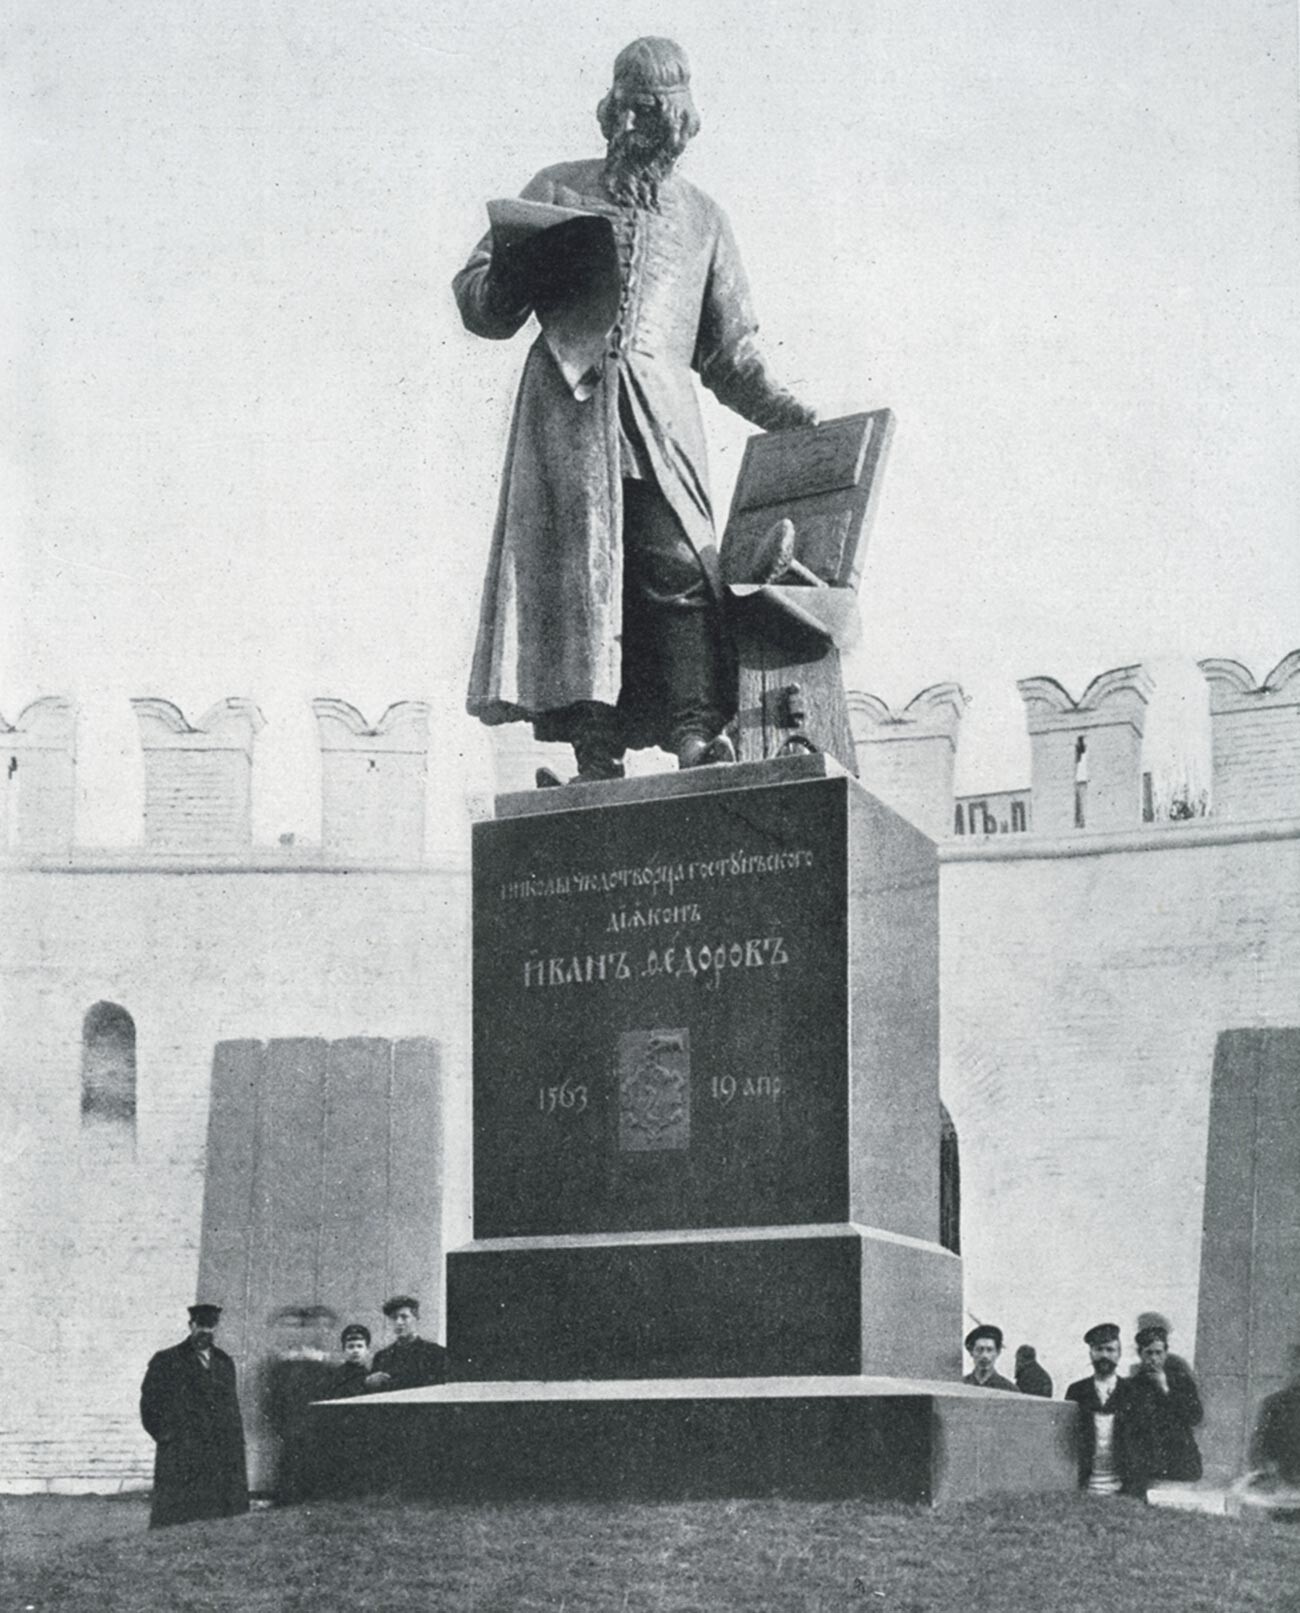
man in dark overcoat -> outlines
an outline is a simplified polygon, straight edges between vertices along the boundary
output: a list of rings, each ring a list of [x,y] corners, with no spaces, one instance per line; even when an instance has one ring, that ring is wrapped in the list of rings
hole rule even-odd
[[[1167,1351],[1167,1334],[1162,1326],[1144,1326],[1136,1337],[1141,1369],[1130,1380],[1133,1404],[1130,1422],[1131,1492],[1145,1495],[1150,1484],[1162,1481],[1191,1482],[1202,1477],[1202,1462],[1193,1431],[1203,1420],[1203,1410],[1196,1382],[1188,1365]]]
[[[182,1343],[156,1353],[150,1360],[141,1389],[140,1412],[143,1425],[156,1444],[151,1528],[248,1512],[249,1504],[244,1437],[233,1359],[215,1344],[214,1337],[222,1307],[201,1303],[189,1307],[189,1335]]]
[[[475,335],[504,340],[536,313],[544,331],[530,350],[519,389],[484,591],[467,708],[487,724],[531,720],[537,739],[574,745],[580,781],[619,777],[625,749],[660,745],[686,767],[735,758],[721,730],[735,711],[734,679],[724,634],[703,430],[693,373],[728,407],[765,431],[814,424],[817,416],[771,378],[760,350],[747,281],[727,219],[714,201],[675,172],[677,160],[699,127],[685,54],[671,39],[636,40],[616,58],[613,86],[597,110],[607,155],[545,168],[525,187],[523,200],[599,216],[613,231],[610,251],[594,344],[566,347],[557,308],[568,317],[586,289],[571,282],[541,295],[519,268],[524,259],[503,236],[486,235],[453,283],[464,325]]]

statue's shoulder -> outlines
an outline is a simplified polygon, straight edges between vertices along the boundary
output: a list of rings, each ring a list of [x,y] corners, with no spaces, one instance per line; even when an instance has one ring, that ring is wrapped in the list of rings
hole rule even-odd
[[[717,202],[706,192],[680,174],[674,174],[670,182],[680,193],[684,201],[703,212],[720,215],[722,210]]]
[[[719,204],[706,192],[679,174],[674,174],[669,182],[676,205],[690,217],[700,232],[715,232],[725,221],[725,213]]]

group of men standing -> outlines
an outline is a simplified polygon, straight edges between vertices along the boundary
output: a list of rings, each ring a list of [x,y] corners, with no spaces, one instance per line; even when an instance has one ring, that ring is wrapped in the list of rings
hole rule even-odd
[[[1121,1350],[1119,1325],[1109,1322],[1097,1324],[1084,1334],[1092,1365],[1091,1374],[1070,1384],[1064,1397],[1077,1406],[1076,1441],[1080,1487],[1093,1494],[1124,1494],[1144,1498],[1153,1482],[1195,1480],[1202,1476],[1201,1459],[1193,1431],[1202,1421],[1203,1410],[1197,1386],[1188,1364],[1168,1349],[1169,1325],[1162,1317],[1142,1316],[1135,1339],[1139,1360],[1128,1378],[1118,1374]],[[974,1365],[963,1381],[973,1386],[1052,1397],[1052,1379],[1038,1364],[1032,1345],[1018,1349],[1015,1383],[996,1371],[1004,1337],[997,1326],[987,1323],[970,1331],[964,1343]]]
[[[1140,1317],[1135,1342],[1140,1359],[1127,1376],[1120,1374],[1120,1328],[1112,1322],[1098,1323],[1083,1335],[1091,1360],[1091,1374],[1070,1384],[1064,1397],[1078,1408],[1075,1434],[1080,1488],[1092,1494],[1144,1497],[1152,1483],[1200,1479],[1203,1467],[1193,1431],[1202,1421],[1202,1404],[1191,1368],[1168,1348],[1169,1324],[1148,1312]],[[214,1341],[222,1307],[202,1302],[189,1307],[188,1337],[151,1357],[141,1388],[140,1418],[156,1445],[151,1528],[247,1513],[250,1504],[244,1438],[234,1362]],[[445,1348],[419,1335],[419,1302],[411,1295],[396,1295],[381,1307],[393,1330],[393,1342],[370,1357],[371,1332],[363,1323],[349,1323],[341,1331],[342,1363],[288,1351],[271,1364],[270,1385],[276,1391],[277,1368],[313,1365],[310,1375],[296,1373],[289,1388],[280,1373],[278,1391],[282,1415],[271,1418],[282,1447],[276,1491],[279,1500],[298,1499],[306,1409],[313,1401],[350,1398],[440,1384],[448,1380],[450,1359]],[[1300,1346],[1296,1347],[1289,1384],[1263,1402],[1252,1446],[1254,1500],[1260,1505],[1276,1500],[1276,1490],[1300,1497]],[[970,1331],[964,1343],[974,1365],[963,1381],[974,1387],[1052,1397],[1052,1380],[1038,1363],[1032,1345],[1018,1348],[1015,1382],[996,1370],[1004,1339],[1000,1328],[986,1323]]]
[[[140,1420],[156,1446],[151,1527],[237,1515],[249,1510],[249,1495],[244,1434],[233,1359],[214,1342],[222,1307],[205,1302],[188,1307],[188,1337],[151,1357],[141,1389]],[[268,1407],[281,1446],[276,1495],[293,1500],[300,1486],[305,1455],[305,1416],[311,1401],[416,1388],[446,1382],[448,1356],[443,1347],[419,1335],[419,1302],[411,1295],[396,1295],[382,1306],[394,1332],[393,1342],[368,1359],[371,1334],[362,1323],[349,1323],[342,1331],[343,1364],[334,1365],[299,1351],[270,1363]]]

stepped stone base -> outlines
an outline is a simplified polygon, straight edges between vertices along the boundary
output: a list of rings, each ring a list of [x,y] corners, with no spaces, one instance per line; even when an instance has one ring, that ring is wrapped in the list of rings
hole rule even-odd
[[[448,1501],[593,1499],[674,1500],[717,1498],[857,1499],[932,1504],[1003,1494],[1070,1490],[1077,1483],[1072,1441],[1073,1405],[953,1384],[864,1377],[776,1378],[461,1384],[319,1405],[312,1410],[312,1491],[319,1496],[353,1495],[384,1490]]]
[[[961,1260],[934,1244],[847,1224],[829,1226],[489,1240],[448,1256],[448,1347],[460,1365],[459,1376],[482,1381],[802,1376],[866,1374],[953,1379],[961,1372],[953,1319],[961,1304]]]

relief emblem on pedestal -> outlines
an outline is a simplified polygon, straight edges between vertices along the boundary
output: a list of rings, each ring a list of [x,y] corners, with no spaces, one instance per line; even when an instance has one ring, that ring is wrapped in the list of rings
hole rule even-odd
[[[619,1107],[619,1152],[637,1151],[686,1150],[689,1146],[690,1121],[689,1056],[689,1033],[686,1028],[630,1031],[620,1034],[618,1050]]]

